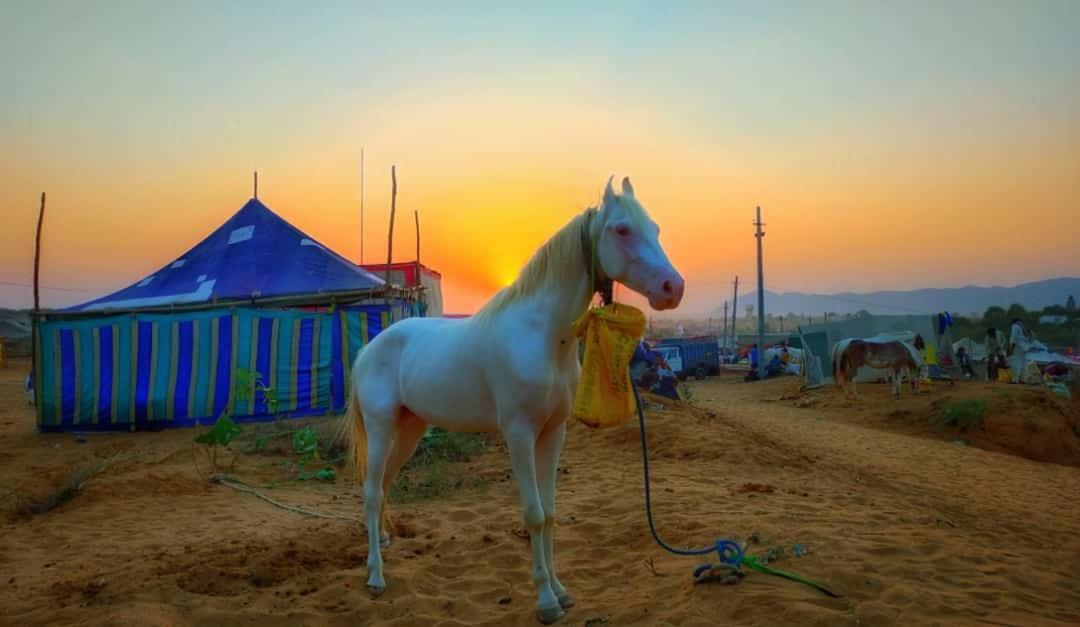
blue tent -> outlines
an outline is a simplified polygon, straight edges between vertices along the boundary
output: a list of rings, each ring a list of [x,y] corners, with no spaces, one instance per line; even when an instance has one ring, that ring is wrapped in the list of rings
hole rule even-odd
[[[71,308],[72,312],[144,309],[196,304],[342,292],[364,292],[382,287],[383,280],[333,252],[274,213],[257,199],[251,199],[224,224],[184,254],[159,270],[128,287],[111,294]]]
[[[237,422],[340,412],[346,405],[349,369],[358,350],[395,320],[419,313],[407,292],[386,289],[383,280],[356,266],[294,227],[253,198],[223,225],[176,260],[138,282],[113,294],[63,310],[38,315],[34,379],[39,428],[48,431],[155,428],[212,423],[227,412]],[[263,389],[270,388],[277,407],[272,407]]]

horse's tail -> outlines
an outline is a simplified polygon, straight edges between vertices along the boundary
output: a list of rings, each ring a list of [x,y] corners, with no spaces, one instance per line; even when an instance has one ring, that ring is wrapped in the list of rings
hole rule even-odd
[[[840,358],[846,345],[846,340],[842,340],[833,345],[830,356],[832,365],[832,374],[834,381],[839,382],[838,377],[837,379],[838,374]]]
[[[832,363],[833,377],[835,382],[842,386],[846,379],[847,369],[850,359],[848,349],[859,340],[849,338],[840,341],[833,346]]]
[[[367,461],[367,436],[355,382],[351,382],[349,397],[342,427],[346,440],[346,449],[348,457],[347,466],[355,469],[357,482],[362,484],[365,478]]]
[[[347,461],[346,467],[355,469],[355,479],[362,489],[366,477],[367,455],[367,435],[355,381],[351,381],[349,397],[342,427],[342,431],[346,440]],[[380,523],[382,531],[388,533],[394,528],[387,504],[387,496],[384,484],[384,492],[381,507]]]

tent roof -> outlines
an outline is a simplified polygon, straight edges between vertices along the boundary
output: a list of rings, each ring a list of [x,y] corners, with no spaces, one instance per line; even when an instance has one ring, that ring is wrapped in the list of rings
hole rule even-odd
[[[381,289],[384,284],[382,279],[357,266],[321,244],[276,214],[258,200],[251,199],[220,227],[181,256],[154,273],[128,287],[98,299],[72,307],[68,311],[128,310],[177,305],[192,305],[222,301],[274,298],[342,292],[358,292]]]

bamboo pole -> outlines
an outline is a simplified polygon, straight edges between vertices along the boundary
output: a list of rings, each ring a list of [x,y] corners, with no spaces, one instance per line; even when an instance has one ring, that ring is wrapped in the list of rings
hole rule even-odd
[[[41,237],[45,210],[46,196],[45,192],[41,193],[39,213],[37,224],[35,244],[34,271],[34,283],[33,287],[34,303],[34,311],[36,315],[40,308],[39,291],[39,277],[40,257]]]
[[[41,239],[46,202],[46,193],[41,192],[39,212],[36,230],[34,262],[33,288],[34,304],[32,323],[31,354],[32,354],[31,373],[34,397],[35,411],[38,417],[39,425],[42,417],[40,383],[37,373],[37,367],[40,357],[38,353],[38,331],[40,307],[39,286]]]
[[[396,211],[396,196],[397,192],[396,169],[396,165],[392,165],[392,188],[391,209],[388,233],[388,247],[387,266],[385,272],[385,280],[388,287],[390,284],[390,278],[392,258],[393,235]]]

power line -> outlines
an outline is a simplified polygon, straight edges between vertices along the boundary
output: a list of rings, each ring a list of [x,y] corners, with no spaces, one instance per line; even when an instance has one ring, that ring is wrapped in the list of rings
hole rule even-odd
[[[40,289],[44,289],[57,291],[80,292],[94,292],[99,290],[86,288],[63,287],[39,285]],[[0,286],[22,287],[31,288],[34,286],[29,283],[24,283],[5,281],[0,281]]]

